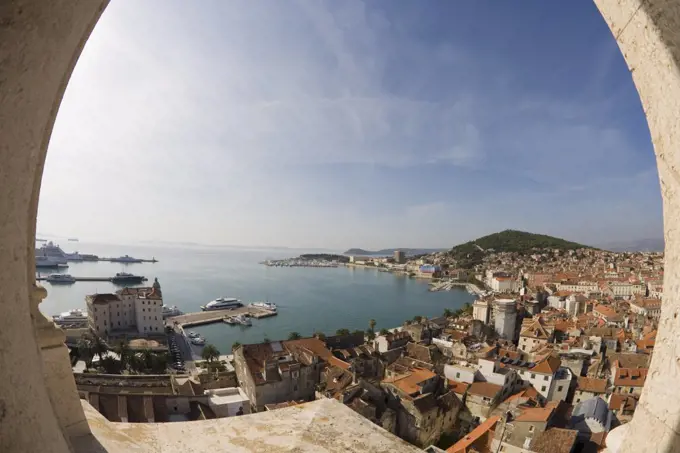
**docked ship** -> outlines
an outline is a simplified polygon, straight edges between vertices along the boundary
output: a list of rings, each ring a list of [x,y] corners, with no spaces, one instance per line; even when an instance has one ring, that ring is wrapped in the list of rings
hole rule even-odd
[[[40,248],[36,250],[36,256],[42,256],[47,257],[61,264],[65,264],[69,261],[83,261],[83,257],[77,252],[73,253],[67,253],[62,250],[60,246],[56,244],[51,241],[43,244]]]
[[[80,309],[72,309],[72,310],[65,312],[59,314],[53,317],[53,321],[58,325],[62,325],[81,324],[87,323],[88,319],[87,313]]]
[[[147,280],[147,278],[143,276],[139,276],[124,272],[120,272],[110,279],[115,284],[133,284],[140,283]]]
[[[245,326],[252,326],[252,324],[251,319],[246,316],[242,314],[235,316],[226,318],[224,321],[229,324],[239,324]]]
[[[41,255],[35,255],[35,264],[37,269],[51,269],[64,268],[69,267],[67,263],[59,259]]]
[[[162,305],[162,317],[164,318],[178,316],[183,314],[182,310],[177,309],[179,308],[175,306]]]
[[[75,278],[69,274],[55,274],[50,274],[50,275],[46,277],[46,281],[52,284],[72,284],[76,282]]]
[[[214,300],[201,307],[202,311],[222,310],[226,310],[231,309],[238,308],[243,306],[242,302],[238,299],[234,298],[218,298]]]
[[[254,307],[265,309],[274,312],[278,311],[277,310],[277,308],[276,304],[268,302],[255,302],[251,304]]]

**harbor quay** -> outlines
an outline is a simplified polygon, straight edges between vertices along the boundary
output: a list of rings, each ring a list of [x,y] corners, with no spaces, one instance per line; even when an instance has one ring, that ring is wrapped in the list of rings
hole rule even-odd
[[[166,324],[171,325],[176,323],[183,328],[222,322],[227,318],[242,315],[246,315],[252,318],[259,319],[277,315],[276,312],[262,308],[251,306],[246,306],[237,308],[225,310],[216,310],[188,313],[172,317],[166,318]]]

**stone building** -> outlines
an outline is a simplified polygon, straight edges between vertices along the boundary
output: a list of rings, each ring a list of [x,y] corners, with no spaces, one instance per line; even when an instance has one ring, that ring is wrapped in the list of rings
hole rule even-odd
[[[132,331],[142,335],[164,334],[164,326],[162,314],[163,299],[160,285],[156,279],[152,287],[144,288],[125,288],[114,294],[95,294],[86,296],[86,301],[88,312],[88,325],[99,335],[104,337],[117,332],[128,332]]]
[[[325,343],[317,338],[305,338],[305,339],[244,345],[240,346],[234,350],[234,363],[238,382],[251,402],[253,411],[263,411],[265,405],[295,400],[311,401],[315,398],[316,387],[320,382],[321,372],[326,363],[347,370],[350,365],[334,356],[326,347]]]

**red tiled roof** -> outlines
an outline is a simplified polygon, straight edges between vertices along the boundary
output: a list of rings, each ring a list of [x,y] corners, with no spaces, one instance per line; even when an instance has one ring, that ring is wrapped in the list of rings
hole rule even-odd
[[[595,393],[606,393],[608,382],[606,379],[602,379],[583,377],[578,377],[577,386],[578,390],[590,392]]]
[[[471,384],[468,390],[468,394],[477,395],[490,398],[494,398],[496,395],[502,391],[502,386],[487,382],[475,382]]]
[[[494,429],[496,424],[501,419],[497,415],[489,418],[468,434],[446,450],[447,453],[466,453],[470,452],[469,447],[475,442],[488,432]]]
[[[632,368],[617,368],[614,380],[614,385],[617,386],[642,387],[644,384],[647,376],[648,370],[647,368],[634,369]]]
[[[557,357],[550,355],[538,362],[535,367],[532,368],[531,371],[546,374],[554,374],[558,370],[561,365],[561,360]]]

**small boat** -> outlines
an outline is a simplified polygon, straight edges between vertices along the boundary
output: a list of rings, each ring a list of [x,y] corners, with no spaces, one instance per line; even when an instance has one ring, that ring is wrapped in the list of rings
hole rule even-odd
[[[197,338],[201,336],[198,333],[191,331],[190,330],[187,334],[188,337],[194,339],[192,338]]]
[[[252,326],[252,323],[250,319],[244,315],[240,314],[242,315],[238,315],[231,317],[228,318],[224,321],[230,324],[239,324],[245,326]]]
[[[238,299],[234,298],[218,298],[214,300],[201,307],[202,311],[222,310],[238,308],[243,306],[242,302]]]
[[[254,307],[265,309],[274,312],[278,311],[277,310],[277,308],[276,304],[267,302],[255,302],[251,304]]]
[[[76,279],[69,274],[51,274],[46,277],[46,281],[52,284],[72,284],[76,282]]]
[[[198,346],[202,346],[205,345],[205,339],[199,336],[198,337],[192,338],[190,339],[191,343]]]

